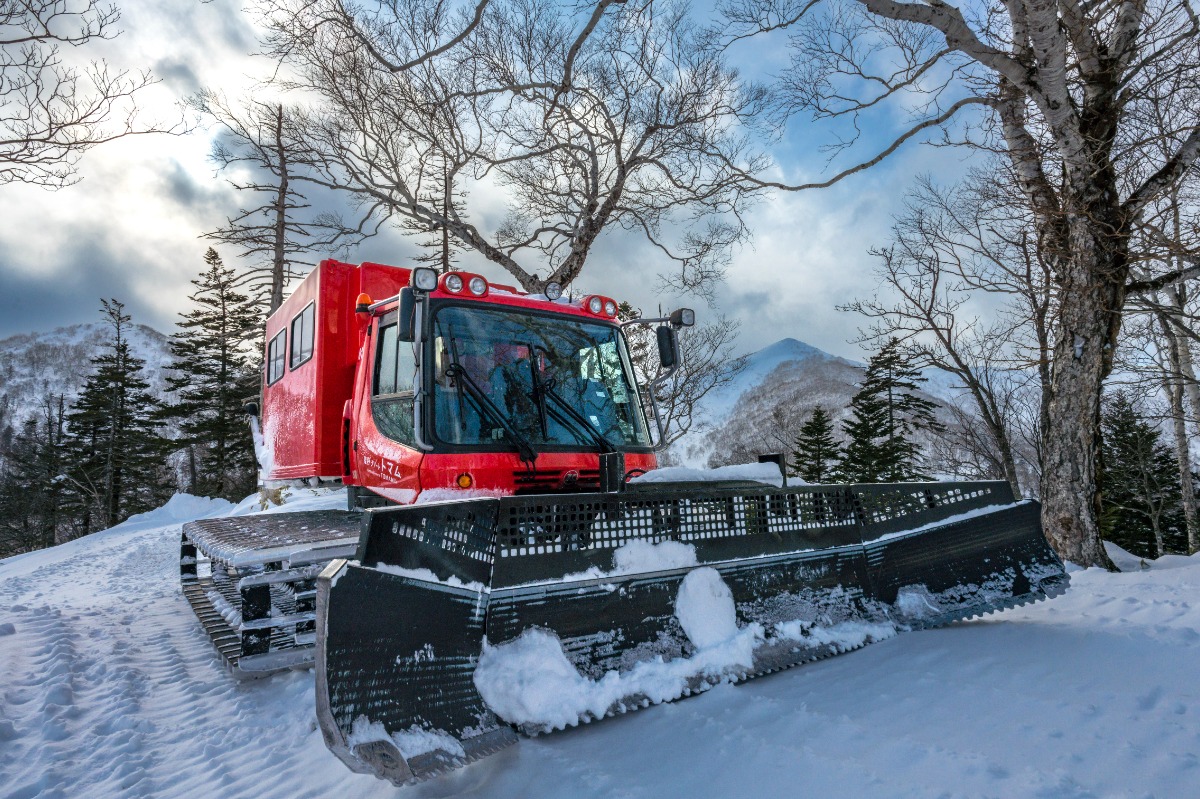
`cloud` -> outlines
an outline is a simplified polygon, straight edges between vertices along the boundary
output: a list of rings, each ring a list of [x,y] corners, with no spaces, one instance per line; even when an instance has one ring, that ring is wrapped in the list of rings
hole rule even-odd
[[[0,188],[0,336],[94,319],[100,297],[116,296],[126,303],[135,320],[168,332],[186,303],[208,243],[200,237],[252,202],[235,191],[207,158],[214,130],[200,129],[185,137],[157,136],[122,140],[90,152],[82,162],[83,183],[55,193],[18,185]],[[690,305],[702,319],[721,313],[742,320],[739,348],[749,352],[789,336],[849,358],[862,357],[853,340],[859,320],[834,308],[876,290],[868,246],[886,243],[892,214],[901,210],[904,192],[915,174],[930,171],[946,182],[963,170],[957,151],[908,146],[882,164],[827,190],[769,196],[748,215],[753,241],[735,254],[713,309],[697,299],[661,293],[657,274],[670,264],[641,237],[619,229],[606,232],[597,243],[576,292],[609,294],[652,312]],[[123,0],[123,36],[96,49],[83,48],[75,54],[85,58],[105,56],[116,66],[154,65],[161,82],[144,99],[145,110],[164,119],[176,113],[174,102],[203,86],[223,90],[233,99],[251,90],[271,65],[248,54],[257,48],[253,25],[235,0],[165,4],[142,0]],[[797,122],[773,148],[783,179],[800,180],[834,173],[818,146],[830,131]],[[416,251],[415,241],[391,227],[344,257],[405,265]],[[471,186],[469,204],[481,230],[493,231],[503,215],[503,195],[493,186]],[[468,252],[460,264],[499,282],[515,282],[502,269]],[[756,74],[784,68],[787,60],[782,48],[765,53],[755,44]],[[337,201],[316,191],[310,197],[316,209],[336,207]],[[236,253],[219,247],[228,264],[240,264]],[[861,148],[871,151],[877,142],[867,138]]]

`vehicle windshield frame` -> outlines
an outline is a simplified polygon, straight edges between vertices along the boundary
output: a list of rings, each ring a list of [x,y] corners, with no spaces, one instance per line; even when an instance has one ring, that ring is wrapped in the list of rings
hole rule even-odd
[[[438,327],[444,310],[464,309],[470,312],[500,314],[513,317],[535,317],[545,321],[548,326],[566,324],[581,330],[598,346],[614,341],[620,365],[620,374],[626,391],[630,392],[632,434],[611,437],[611,449],[624,452],[654,452],[653,441],[648,418],[640,396],[628,344],[621,326],[604,320],[498,303],[484,303],[456,300],[438,300],[430,303],[427,333],[424,343],[422,361],[429,366],[423,370],[422,381],[425,395],[430,399],[424,411],[423,429],[436,451],[513,451],[514,443],[507,436],[493,442],[481,438],[461,443],[448,440],[439,432],[438,371],[437,341],[442,332]],[[537,437],[530,440],[538,452],[597,452],[601,449],[583,430],[569,442]],[[607,396],[606,405],[615,409],[621,404]],[[457,404],[453,388],[449,390],[449,399]]]

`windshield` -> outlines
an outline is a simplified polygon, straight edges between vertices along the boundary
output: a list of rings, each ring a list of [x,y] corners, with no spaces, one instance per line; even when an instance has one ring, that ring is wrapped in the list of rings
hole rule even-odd
[[[649,438],[623,339],[615,327],[525,312],[454,306],[439,308],[434,319],[434,418],[436,435],[442,441],[454,444],[502,443],[511,438],[504,429],[505,424],[534,446],[551,445],[604,449],[649,446]],[[481,408],[472,388],[481,392],[495,409]]]

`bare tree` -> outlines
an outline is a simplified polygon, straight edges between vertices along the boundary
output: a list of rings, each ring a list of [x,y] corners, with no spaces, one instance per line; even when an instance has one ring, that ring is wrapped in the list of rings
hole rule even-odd
[[[733,352],[740,324],[723,316],[707,324],[683,329],[679,336],[681,365],[671,376],[657,386],[654,398],[658,405],[664,435],[662,443],[668,447],[693,429],[703,400],[712,392],[732,382],[746,368],[747,356],[734,356]],[[660,369],[654,329],[646,325],[629,325],[625,329],[639,384],[648,387],[653,384]],[[622,302],[620,317],[626,322],[642,317],[641,312]]]
[[[56,189],[79,181],[77,166],[82,155],[95,146],[131,135],[180,131],[182,126],[139,121],[135,95],[156,81],[148,71],[115,70],[102,59],[81,67],[64,60],[62,47],[75,48],[116,36],[120,13],[114,5],[102,5],[100,0],[0,0],[0,184],[20,182]]]
[[[245,282],[252,292],[266,294],[269,313],[281,306],[284,289],[300,268],[313,264],[304,257],[313,250],[347,245],[365,235],[363,229],[349,230],[338,216],[330,212],[314,213],[306,196],[298,188],[318,161],[297,132],[292,112],[280,102],[249,99],[235,105],[219,92],[207,90],[191,98],[188,103],[218,125],[221,134],[213,146],[211,157],[235,188],[258,204],[242,209],[223,226],[204,235],[208,238],[237,247],[239,257],[250,260]]]
[[[780,94],[784,115],[803,110],[821,118],[846,120],[852,144],[875,117],[900,105],[913,120],[873,156],[823,181],[796,185],[764,182],[791,191],[828,185],[876,164],[910,140],[944,128],[946,141],[963,141],[1005,153],[1036,224],[1038,254],[1050,265],[1058,288],[1046,421],[1043,427],[1043,522],[1049,539],[1062,556],[1083,564],[1111,564],[1101,545],[1096,476],[1100,458],[1100,396],[1102,383],[1112,370],[1126,298],[1132,284],[1129,237],[1149,204],[1173,185],[1200,156],[1200,131],[1192,98],[1200,73],[1195,67],[1200,36],[1200,21],[1188,0],[1155,0],[1109,4],[1084,4],[1069,0],[1017,0],[994,6],[885,0],[730,0],[731,38],[785,28],[794,32],[797,58]],[[1137,112],[1152,98],[1181,105],[1169,129],[1154,128]],[[964,121],[965,136],[953,135],[948,123]]]
[[[977,169],[957,187],[943,190],[926,177],[909,196],[906,209],[896,220],[890,245],[872,250],[881,262],[876,272],[886,292],[840,306],[871,320],[861,339],[874,344],[896,338],[920,366],[936,368],[954,378],[969,407],[952,406],[954,419],[940,439],[940,458],[952,471],[1005,478],[1020,496],[1023,472],[1041,484],[1037,459],[1018,458],[1019,429],[1024,425],[1025,397],[1031,391],[1043,397],[1049,388],[1047,315],[1053,298],[1045,268],[1038,263],[1031,222],[1004,183],[1004,170]],[[1003,305],[997,309],[994,301],[978,301],[983,294],[999,295]],[[992,316],[990,323],[980,319],[983,310]]]
[[[616,227],[643,236],[670,265],[673,282],[703,291],[720,274],[731,248],[747,234],[741,215],[755,190],[739,168],[761,168],[734,130],[737,119],[762,101],[761,93],[742,93],[736,73],[716,54],[703,50],[685,4],[676,0],[634,5],[605,0],[575,8],[548,0],[498,0],[457,9],[451,4],[395,0],[368,8],[352,7],[336,0],[267,0],[268,46],[296,75],[289,85],[319,100],[303,119],[310,143],[324,156],[319,183],[349,192],[362,210],[377,219],[395,218],[446,234],[509,273],[526,291],[539,291],[551,280],[566,286],[577,278],[601,234]],[[442,185],[470,187],[469,214],[444,204]],[[483,203],[488,197],[505,207],[498,215]]]

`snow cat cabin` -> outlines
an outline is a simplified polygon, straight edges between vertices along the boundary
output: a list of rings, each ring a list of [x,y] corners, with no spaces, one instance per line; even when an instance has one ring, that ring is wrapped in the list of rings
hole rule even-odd
[[[408,504],[424,491],[520,493],[575,492],[601,489],[601,453],[615,448],[621,456],[621,477],[655,468],[655,457],[613,300],[597,295],[571,301],[531,295],[463,271],[439,276],[432,269],[417,270],[425,285],[416,286],[420,309],[400,308],[402,290],[410,286],[413,270],[374,263],[350,264],[325,259],[297,287],[267,322],[261,422],[270,458],[267,481],[341,482],[351,487],[351,501],[362,507],[383,500]],[[506,396],[499,380],[522,368],[524,397]],[[432,361],[421,372],[425,386],[413,385],[420,350]],[[407,321],[409,335],[399,333],[401,317],[412,320],[415,312],[433,315],[431,320]],[[414,324],[431,338],[414,349],[410,343]],[[551,373],[557,380],[557,391],[540,390]]]

